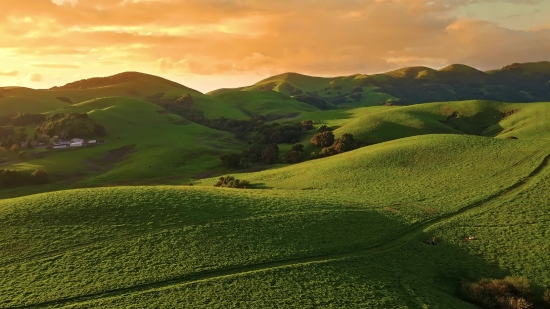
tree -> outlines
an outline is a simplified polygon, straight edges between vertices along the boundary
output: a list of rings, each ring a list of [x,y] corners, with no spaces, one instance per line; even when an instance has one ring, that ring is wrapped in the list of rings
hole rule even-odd
[[[313,128],[313,121],[311,120],[305,120],[301,122],[302,126],[307,130],[312,130]]]
[[[544,293],[543,298],[550,306],[550,288],[547,288]]]
[[[315,135],[311,140],[311,143],[317,146],[323,147],[327,147],[331,146],[334,142],[334,135],[332,131],[325,131]]]
[[[333,146],[329,146],[322,149],[319,154],[320,157],[326,157],[338,154],[339,153],[337,149]]]
[[[229,155],[224,155],[220,157],[221,160],[223,165],[229,168],[237,168],[240,166],[241,162],[241,156],[238,154],[227,154]]]
[[[304,145],[300,143],[296,143],[292,146],[291,151],[302,152],[304,151]]]
[[[298,163],[303,161],[304,159],[304,153],[299,151],[291,151],[293,150],[286,152],[283,157],[283,163],[292,164]]]
[[[35,170],[31,175],[31,182],[35,184],[45,184],[49,182],[49,176],[46,171],[42,170]]]
[[[355,140],[352,134],[348,133],[344,133],[340,138],[335,141],[333,145],[337,152],[337,153],[341,153],[352,150],[356,148],[357,148]]]
[[[319,132],[332,131],[332,128],[329,127],[325,125],[323,125],[318,129],[318,133]]]
[[[268,164],[273,164],[277,163],[278,159],[279,151],[279,147],[275,144],[272,144],[265,146],[261,153],[261,157],[264,162]]]

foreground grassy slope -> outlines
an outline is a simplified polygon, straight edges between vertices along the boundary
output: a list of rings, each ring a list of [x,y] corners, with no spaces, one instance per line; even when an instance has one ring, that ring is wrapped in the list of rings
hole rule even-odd
[[[477,247],[465,247],[456,241],[456,235],[471,231],[461,228],[455,232],[452,222],[477,211],[497,208],[510,198],[529,204],[528,196],[541,195],[537,201],[547,201],[548,144],[457,135],[425,135],[376,145],[328,158],[268,171],[239,175],[266,189],[242,190],[212,188],[215,179],[201,181],[204,187],[126,187],[71,190],[0,201],[0,229],[3,236],[0,242],[0,300],[4,307],[39,304],[43,307],[149,307],[153,306],[222,307],[252,307],[263,308],[287,306],[309,307],[446,308],[469,308],[455,296],[459,277],[499,276],[509,273],[526,275],[514,252],[502,253],[501,243],[485,237],[479,243],[484,257],[470,255]],[[517,229],[518,238],[538,241],[547,247],[546,228],[534,224],[532,229]],[[441,246],[428,246],[421,242],[447,223],[448,227],[434,234],[442,238]],[[548,256],[539,256],[531,269],[538,269],[549,263]],[[531,278],[539,285],[550,280],[543,271]],[[509,216],[518,226],[530,218],[524,216]],[[548,218],[542,207],[537,214],[542,222]]]
[[[181,117],[171,114],[151,103],[139,100],[115,97],[89,101],[63,108],[58,112],[86,112],[93,119],[107,128],[108,132],[107,143],[96,147],[61,151],[50,151],[45,157],[30,160],[9,166],[14,169],[31,171],[42,168],[53,174],[62,177],[88,177],[80,182],[84,184],[110,183],[132,179],[139,179],[172,176],[188,177],[218,165],[219,163],[218,155],[221,149],[228,151],[238,150],[240,146],[229,134],[185,121]]]

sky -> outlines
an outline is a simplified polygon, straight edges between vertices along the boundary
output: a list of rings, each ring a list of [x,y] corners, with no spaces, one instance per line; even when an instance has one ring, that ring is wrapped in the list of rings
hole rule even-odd
[[[35,88],[47,88],[85,78],[107,76],[126,71],[137,71],[161,76],[203,92],[216,89],[250,85],[262,79],[279,73],[292,72],[318,76],[332,76],[379,73],[407,66],[427,66],[437,69],[453,63],[462,63],[484,70],[499,68],[514,62],[550,61],[550,0],[210,0],[8,0],[1,3],[0,32],[0,86],[21,86]]]

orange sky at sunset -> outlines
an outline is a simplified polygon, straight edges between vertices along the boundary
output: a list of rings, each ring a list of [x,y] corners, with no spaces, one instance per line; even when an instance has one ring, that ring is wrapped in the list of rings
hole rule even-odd
[[[18,86],[45,88],[88,77],[112,75],[124,71],[138,71],[162,76],[201,91],[248,85],[268,76],[289,71],[321,76],[347,75],[357,73],[375,73],[406,66],[421,65],[439,68],[452,63],[463,63],[482,69],[493,69],[515,62],[550,60],[550,0],[285,0],[25,0],[2,0],[2,17],[0,24],[0,86]]]

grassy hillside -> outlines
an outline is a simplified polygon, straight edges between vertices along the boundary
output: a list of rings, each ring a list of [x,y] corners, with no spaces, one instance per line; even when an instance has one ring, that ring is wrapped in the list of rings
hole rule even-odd
[[[328,102],[336,105],[344,103],[349,107],[377,105],[395,97],[375,91],[378,87],[364,83],[367,76],[359,74],[355,75],[330,78],[309,76],[295,73],[285,73],[262,80],[253,85],[246,87],[231,89],[222,89],[213,91],[207,94],[214,96],[225,95],[232,93],[236,94],[246,92],[251,92],[255,93],[268,90],[272,90],[288,96],[307,94],[325,99]],[[354,92],[354,87],[361,87],[361,89],[356,91],[361,93],[361,97],[354,97],[350,95]]]
[[[323,119],[319,113],[312,113],[302,115],[338,128],[334,131],[337,136],[347,133],[352,133],[357,139],[372,143],[378,143],[410,136],[429,134],[467,134],[503,138],[516,137],[522,139],[550,139],[550,123],[550,103],[528,103],[514,104],[486,101],[463,101],[459,102],[446,102],[414,105],[410,106],[392,106],[372,108],[362,108],[343,111],[328,111]]]
[[[223,101],[226,108],[230,107],[235,110],[243,112],[247,114],[257,114],[269,117],[269,118],[285,116],[292,117],[298,116],[302,112],[308,112],[317,111],[318,109],[308,104],[296,101],[280,93],[273,91],[251,91],[249,92],[235,92],[215,94],[212,96],[220,101]],[[225,115],[226,118],[231,118],[230,115]]]
[[[275,308],[279,307],[474,308],[459,299],[456,293],[459,279],[514,274],[527,276],[541,289],[550,279],[543,269],[550,261],[546,255],[532,255],[531,266],[518,259],[503,231],[493,238],[485,236],[492,228],[471,224],[467,216],[497,208],[508,202],[529,204],[541,224],[525,229],[516,229],[514,236],[526,246],[537,245],[548,246],[544,223],[548,214],[538,202],[547,200],[548,144],[462,135],[425,135],[384,143],[328,158],[268,171],[239,175],[266,189],[244,190],[213,188],[214,179],[203,180],[195,187],[123,187],[71,190],[0,201],[0,228],[4,237],[0,240],[0,298],[4,307],[31,306],[54,308],[183,306],[196,308],[219,307]],[[503,207],[502,220],[520,226],[533,218],[518,209],[518,215],[507,216]],[[463,233],[474,233],[480,240],[468,244],[458,243]],[[421,241],[434,236],[441,237],[441,245],[429,246]],[[483,256],[469,254],[483,249]],[[453,222],[470,223],[471,228]]]
[[[383,106],[379,103],[405,95],[409,100],[461,96],[464,83],[489,97],[496,92],[509,96],[504,76],[512,76],[514,92],[532,81],[546,78],[545,63],[511,65],[495,72],[484,72],[459,64],[438,70],[422,67],[406,68],[384,74],[321,78],[291,73],[274,76],[247,88],[218,90],[206,95],[160,77],[130,72],[104,78],[84,80],[48,90],[12,88],[0,100],[10,110],[38,113],[84,113],[107,130],[106,143],[90,147],[62,150],[29,150],[25,159],[17,159],[17,151],[8,151],[0,167],[22,171],[47,170],[54,183],[1,190],[0,199],[0,308],[241,308],[477,308],[461,299],[458,288],[462,279],[499,278],[510,275],[528,277],[538,299],[549,285],[550,211],[550,103],[503,103],[486,100],[455,101],[401,106]],[[251,115],[265,115],[266,127],[279,123],[313,120],[316,128],[324,124],[333,127],[336,138],[348,132],[370,145],[330,157],[290,165],[257,163],[252,169],[230,170],[221,166],[220,154],[240,153],[250,139],[237,140],[232,133],[212,129],[184,118],[188,109],[182,108],[179,116],[164,109],[185,93],[192,98],[191,108],[201,111],[206,118],[250,119]],[[251,183],[250,189],[214,188],[219,173],[228,173]],[[299,92],[309,97],[323,97],[335,109],[322,110],[302,101]],[[317,130],[299,131],[307,153],[320,151],[308,142]],[[537,99],[540,84],[525,93]],[[292,144],[279,144],[281,156]],[[438,245],[428,245],[425,241],[435,237]],[[465,236],[476,236],[466,243]]]
[[[249,91],[273,90],[290,96],[303,94],[321,98],[334,105],[352,107],[370,106],[383,104],[388,100],[398,101],[398,105],[407,105],[430,102],[473,100],[490,100],[508,102],[527,102],[550,101],[550,87],[548,83],[550,76],[550,62],[535,62],[511,64],[500,69],[484,72],[462,64],[454,64],[438,70],[426,67],[408,67],[380,74],[366,75],[359,74],[340,77],[325,78],[309,76],[295,73],[287,73],[274,76],[263,80],[251,86],[233,89],[222,89],[208,93],[212,95],[216,94]]]
[[[44,91],[21,87],[6,87],[4,88],[0,88],[0,116],[9,115],[13,115],[18,112],[25,113],[41,113],[60,108],[69,105],[69,103],[56,99],[56,95]]]
[[[228,133],[215,130],[193,123],[188,122],[176,115],[170,114],[152,103],[128,98],[111,97],[88,101],[61,109],[55,112],[69,112],[88,113],[90,117],[107,128],[108,135],[106,144],[88,148],[64,150],[55,150],[46,152],[44,157],[27,160],[10,166],[10,168],[32,172],[36,169],[44,169],[60,178],[80,178],[82,184],[110,183],[127,180],[174,176],[184,179],[219,165],[219,150],[230,151],[239,149],[240,145]]]

